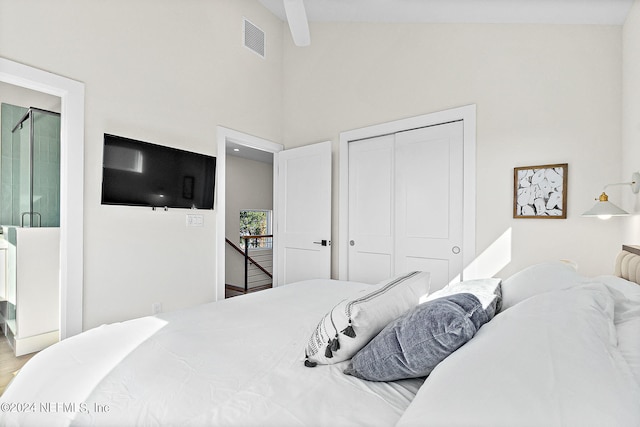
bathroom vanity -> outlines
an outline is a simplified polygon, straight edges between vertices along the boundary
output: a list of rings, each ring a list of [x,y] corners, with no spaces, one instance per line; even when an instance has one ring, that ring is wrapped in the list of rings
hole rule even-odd
[[[41,350],[59,340],[59,285],[60,229],[56,227],[33,228],[11,227],[3,227],[3,235],[6,247],[6,276],[5,299],[5,333],[17,356]]]

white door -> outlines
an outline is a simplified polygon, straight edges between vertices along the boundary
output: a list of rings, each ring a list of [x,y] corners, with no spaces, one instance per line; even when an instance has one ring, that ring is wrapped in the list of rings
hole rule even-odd
[[[372,283],[403,272],[415,270],[431,271],[432,291],[442,287],[462,271],[463,187],[463,124],[461,121],[393,134],[349,143],[349,236],[348,279]]]
[[[431,272],[431,291],[440,289],[462,272],[463,186],[463,122],[455,122],[446,124],[409,131],[396,134],[396,186],[395,257],[396,273],[418,270]]]
[[[394,135],[387,135],[360,141],[353,142],[348,145],[349,153],[349,251],[348,276],[350,280],[368,283],[375,283],[392,275],[394,270],[393,246],[393,228],[395,212],[394,205]]]
[[[277,286],[302,280],[318,278],[330,278],[331,266],[331,142],[324,142],[278,152],[277,156],[278,172],[277,179],[278,197],[276,213],[277,219],[276,244]]]

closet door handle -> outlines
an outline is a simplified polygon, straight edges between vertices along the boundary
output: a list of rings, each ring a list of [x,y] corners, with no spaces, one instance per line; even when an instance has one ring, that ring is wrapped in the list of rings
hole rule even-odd
[[[322,246],[329,246],[331,245],[331,241],[327,240],[323,240],[319,241],[315,241],[312,243],[317,244],[318,244]]]
[[[459,254],[461,252],[461,248],[458,246],[453,246],[452,251],[455,254]]]

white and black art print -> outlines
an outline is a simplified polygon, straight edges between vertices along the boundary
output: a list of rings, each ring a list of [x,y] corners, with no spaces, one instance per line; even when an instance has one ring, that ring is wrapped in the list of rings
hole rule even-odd
[[[568,164],[557,164],[537,166],[518,167],[514,168],[514,201],[513,218],[535,218],[562,219],[566,218],[567,196],[567,186]]]

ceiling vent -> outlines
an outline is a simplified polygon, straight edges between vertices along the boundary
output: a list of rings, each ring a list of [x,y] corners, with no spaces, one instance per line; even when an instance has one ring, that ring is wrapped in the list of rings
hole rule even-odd
[[[265,33],[259,28],[245,18],[243,21],[243,42],[245,47],[246,47],[263,58],[265,58]]]

